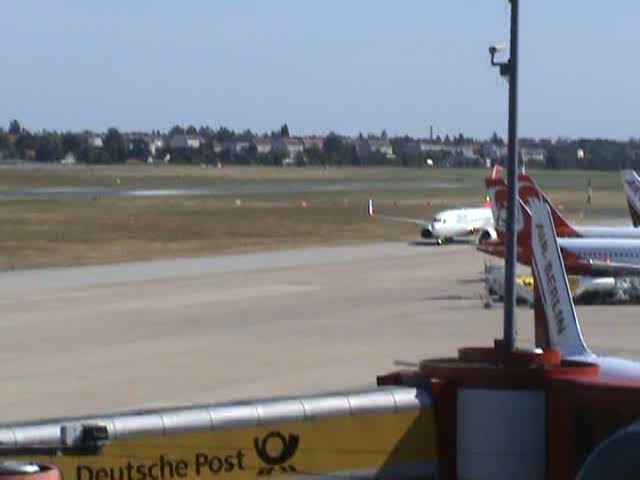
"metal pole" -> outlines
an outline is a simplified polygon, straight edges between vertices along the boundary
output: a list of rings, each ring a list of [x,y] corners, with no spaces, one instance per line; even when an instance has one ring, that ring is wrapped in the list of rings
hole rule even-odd
[[[511,6],[510,58],[508,67],[509,91],[508,154],[507,176],[508,188],[507,221],[506,227],[507,231],[505,263],[505,292],[504,315],[504,333],[503,338],[504,346],[508,351],[512,351],[516,348],[517,334],[517,329],[515,313],[516,308],[515,271],[517,260],[516,208],[518,208],[518,187],[517,182],[518,158],[517,118],[518,96],[518,38],[519,16],[519,0],[510,0]]]

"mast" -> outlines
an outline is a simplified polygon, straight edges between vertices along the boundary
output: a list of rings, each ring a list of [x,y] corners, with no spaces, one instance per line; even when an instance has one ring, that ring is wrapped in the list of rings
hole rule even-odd
[[[515,272],[517,260],[517,248],[516,215],[518,204],[517,174],[518,170],[518,137],[517,133],[518,119],[518,70],[519,18],[519,0],[510,0],[511,8],[510,31],[510,59],[505,62],[497,62],[494,55],[503,48],[498,46],[490,46],[491,64],[499,67],[501,75],[508,80],[509,88],[508,124],[508,149],[507,178],[508,194],[506,227],[505,278],[504,282],[505,288],[503,337],[499,342],[506,350],[511,351],[515,350],[517,341],[516,304]]]

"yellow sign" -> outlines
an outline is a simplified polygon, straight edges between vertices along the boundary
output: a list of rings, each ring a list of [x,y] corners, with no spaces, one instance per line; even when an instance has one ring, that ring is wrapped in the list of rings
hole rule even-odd
[[[517,277],[516,281],[521,285],[533,291],[534,285],[534,280],[533,276],[522,275]],[[567,276],[570,290],[573,296],[577,291],[580,286],[580,276]]]
[[[21,458],[57,466],[61,471],[65,480],[176,480],[181,479],[206,480],[220,478],[236,479],[327,474],[342,472],[371,472],[422,469],[427,479],[437,466],[436,434],[433,409],[424,409],[397,413],[380,413],[355,416],[326,418],[312,421],[283,423],[261,427],[185,433],[166,436],[151,436],[122,440],[114,440],[106,445],[98,455],[91,455]]]

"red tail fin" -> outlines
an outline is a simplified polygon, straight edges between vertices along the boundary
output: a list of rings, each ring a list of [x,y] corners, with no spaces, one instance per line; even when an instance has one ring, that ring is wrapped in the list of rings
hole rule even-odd
[[[486,178],[486,184],[492,203],[492,208],[495,226],[499,240],[504,241],[506,237],[506,225],[507,209],[508,193],[505,181],[501,179]],[[522,246],[530,246],[531,239],[530,235],[531,229],[531,214],[521,200],[518,200],[519,207],[516,211],[516,226],[518,237],[518,244]]]
[[[504,168],[497,164],[493,167],[492,171],[491,176],[492,179],[496,179],[501,178],[501,177],[503,174]]]
[[[578,234],[574,227],[567,221],[530,176],[528,175],[519,175],[518,179],[519,183],[519,194],[524,203],[528,205],[530,198],[540,198],[546,203],[550,210],[554,224],[558,237],[573,237],[578,236]]]

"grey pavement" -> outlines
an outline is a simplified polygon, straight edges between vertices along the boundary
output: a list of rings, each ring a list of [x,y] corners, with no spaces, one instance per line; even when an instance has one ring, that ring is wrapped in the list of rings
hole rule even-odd
[[[1,331],[0,376],[4,393],[0,402],[0,422],[72,415],[96,414],[131,409],[219,402],[374,386],[376,375],[395,369],[394,361],[413,362],[431,356],[455,355],[460,346],[490,345],[501,332],[501,308],[483,310],[480,299],[483,258],[471,245],[428,246],[386,243],[363,246],[309,249],[273,253],[178,260],[95,267],[0,273],[0,327]],[[640,358],[637,335],[640,330],[636,306],[578,307],[587,340],[594,351]],[[533,335],[533,312],[522,307],[518,312],[522,344],[531,344]]]

